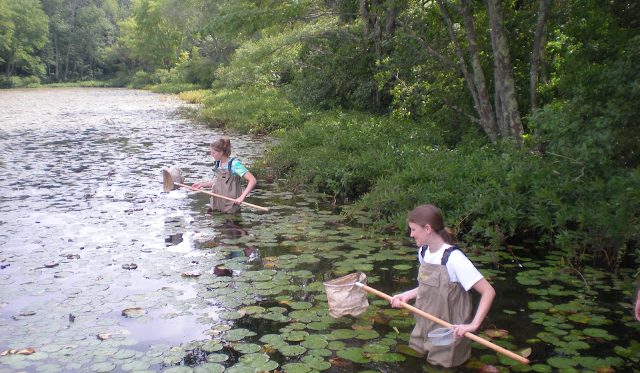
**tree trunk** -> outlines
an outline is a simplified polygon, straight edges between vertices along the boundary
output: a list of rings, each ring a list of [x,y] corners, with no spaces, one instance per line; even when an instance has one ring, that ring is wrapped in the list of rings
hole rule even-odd
[[[59,37],[57,32],[54,36],[54,41],[53,45],[54,49],[55,69],[55,78],[56,82],[60,82],[60,54]]]
[[[374,69],[378,71],[378,64],[382,59],[382,33],[381,18],[379,14],[375,14],[374,17],[374,34],[375,56],[375,60]],[[373,88],[374,92],[374,104],[377,109],[381,106],[381,93],[377,86],[374,78],[374,84]],[[373,9],[379,9],[378,0],[371,0],[371,4]]]
[[[498,131],[494,114],[493,108],[490,101],[484,73],[480,61],[480,57],[477,45],[476,38],[475,29],[473,21],[470,0],[460,0],[461,10],[466,32],[466,36],[473,74],[473,79],[477,96],[475,109],[480,119],[481,126],[489,138],[494,142],[498,136]]]
[[[519,112],[515,89],[515,84],[506,35],[503,25],[502,16],[496,0],[487,0],[487,4],[490,24],[490,33],[494,59],[495,94],[496,98],[496,116],[498,120],[498,127],[501,131],[502,138],[512,137],[516,142],[521,145],[523,130],[523,126],[521,117]]]
[[[545,37],[546,33],[546,23],[551,6],[552,0],[540,0],[537,22],[534,36],[534,40],[531,54],[530,71],[530,85],[529,89],[530,93],[530,104],[532,113],[537,107],[537,95],[538,73],[541,63],[542,51],[544,47],[546,39]]]
[[[367,0],[359,0],[359,7],[360,15],[363,21],[364,26],[364,30],[363,31],[365,39],[369,38],[370,28],[370,20],[369,16]]]
[[[459,71],[463,76],[467,87],[473,100],[474,106],[479,117],[479,123],[485,133],[492,141],[496,141],[497,135],[495,128],[495,122],[491,110],[491,106],[488,100],[488,95],[484,81],[484,75],[481,69],[479,70],[480,77],[477,76],[478,71],[474,70],[473,74],[469,71],[464,56],[464,52],[456,35],[453,21],[447,8],[442,0],[436,0],[442,15],[443,20],[446,26],[449,36],[454,48],[457,59],[457,67]],[[476,84],[479,82],[482,83],[480,87]],[[488,104],[489,112],[487,112],[487,105]],[[464,20],[471,22],[472,25],[472,20]],[[480,91],[484,89],[484,93]]]

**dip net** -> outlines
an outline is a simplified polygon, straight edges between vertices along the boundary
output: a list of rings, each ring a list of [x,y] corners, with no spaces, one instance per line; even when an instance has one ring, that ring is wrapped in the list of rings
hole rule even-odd
[[[332,317],[337,318],[348,315],[357,316],[363,313],[367,310],[369,304],[367,298],[367,293],[356,283],[366,284],[366,275],[361,272],[357,272],[332,280],[323,283],[326,293],[328,301],[329,313]]]

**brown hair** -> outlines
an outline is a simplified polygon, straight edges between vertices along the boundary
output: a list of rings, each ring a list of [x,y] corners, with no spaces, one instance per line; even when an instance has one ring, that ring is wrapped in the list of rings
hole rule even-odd
[[[428,223],[434,231],[443,238],[446,243],[451,244],[455,244],[455,232],[444,225],[443,217],[440,209],[433,205],[429,204],[416,206],[408,215],[408,222],[420,225],[425,227]]]
[[[225,156],[229,157],[231,153],[231,146],[230,139],[226,137],[222,137],[217,139],[211,143],[211,148],[217,151],[223,152]]]

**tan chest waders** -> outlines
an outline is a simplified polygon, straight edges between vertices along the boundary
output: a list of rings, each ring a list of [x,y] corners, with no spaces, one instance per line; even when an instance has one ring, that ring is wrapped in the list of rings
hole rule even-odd
[[[457,282],[450,282],[445,261],[443,265],[425,263],[420,266],[418,276],[419,284],[415,307],[442,319],[452,324],[466,324],[472,321],[472,303],[470,294]],[[416,324],[411,334],[410,347],[425,354],[428,363],[445,367],[454,367],[462,364],[469,359],[471,350],[470,345],[471,341],[466,338],[455,338],[453,344],[446,346],[433,346],[426,334],[441,326],[423,317],[416,317]]]
[[[219,162],[216,163],[216,167],[214,169],[214,174],[212,190],[213,193],[222,195],[233,198],[238,198],[241,194],[241,177],[231,174],[231,168],[234,158],[230,158],[227,169],[223,169],[219,167]],[[236,213],[240,211],[240,205],[235,204],[231,201],[220,198],[211,197],[211,208],[215,211],[221,211],[227,213]]]

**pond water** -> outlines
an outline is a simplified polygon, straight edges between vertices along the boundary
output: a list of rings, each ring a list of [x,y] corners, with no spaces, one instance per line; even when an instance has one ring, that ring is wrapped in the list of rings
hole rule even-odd
[[[368,311],[357,317],[330,318],[322,281],[359,271],[367,273],[369,285],[390,294],[415,286],[416,252],[407,239],[371,234],[364,216],[346,224],[321,195],[294,194],[262,179],[248,202],[271,208],[267,213],[245,208],[240,216],[207,215],[207,195],[180,190],[162,193],[161,169],[174,165],[181,168],[187,184],[211,176],[208,143],[223,132],[186,119],[179,114],[187,105],[171,96],[126,89],[31,89],[0,91],[1,176],[0,187],[0,371],[53,372],[128,372],[151,371],[184,372],[324,371],[329,372],[419,372],[442,371],[409,354],[406,345],[414,317],[403,310],[390,309],[386,301],[370,296]],[[589,269],[576,272],[562,270],[564,260],[559,252],[542,252],[537,259],[527,259],[523,249],[502,250],[470,245],[464,250],[496,287],[498,297],[485,324],[483,336],[508,349],[530,355],[531,365],[525,367],[477,345],[469,364],[451,371],[632,371],[640,361],[639,324],[632,319],[630,292],[634,268],[621,268],[614,273]],[[233,154],[251,167],[272,140],[233,134]]]

